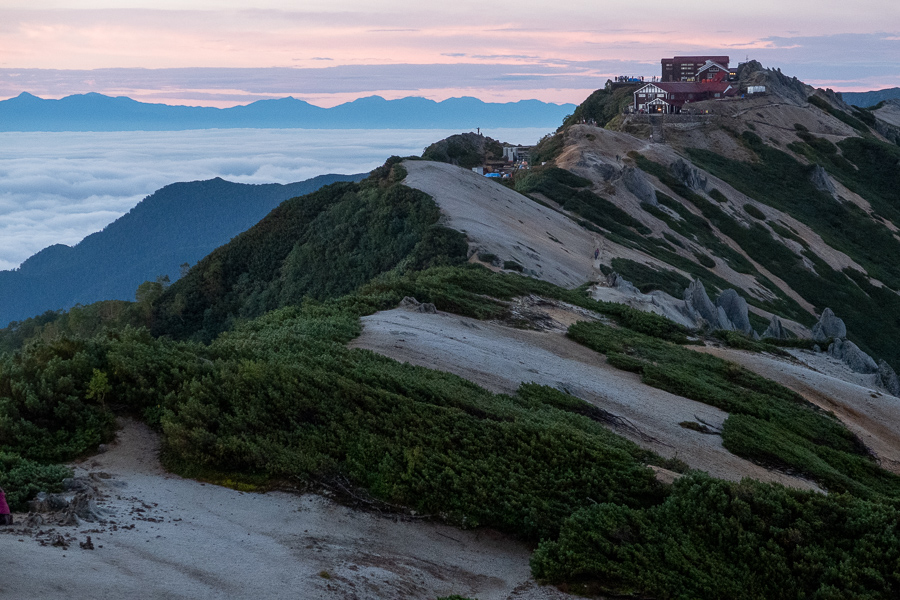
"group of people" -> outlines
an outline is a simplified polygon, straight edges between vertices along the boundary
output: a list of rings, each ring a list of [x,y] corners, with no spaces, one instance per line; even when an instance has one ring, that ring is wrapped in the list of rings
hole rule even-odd
[[[0,487],[0,526],[12,525],[13,523],[11,512],[8,504],[6,498],[4,490]]]

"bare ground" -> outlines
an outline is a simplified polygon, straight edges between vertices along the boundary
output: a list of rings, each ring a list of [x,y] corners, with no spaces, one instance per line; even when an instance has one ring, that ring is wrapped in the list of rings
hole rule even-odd
[[[472,248],[484,253],[494,254],[502,260],[512,260],[523,266],[527,273],[560,286],[572,288],[595,279],[599,272],[593,267],[593,252],[600,242],[595,236],[558,211],[540,205],[514,191],[475,173],[449,164],[424,161],[407,161],[402,163],[409,173],[403,184],[429,194],[439,206],[443,214],[443,223],[466,234]]]
[[[559,333],[522,330],[443,313],[432,314],[396,309],[363,317],[363,334],[351,343],[351,347],[369,349],[397,360],[457,374],[495,392],[512,393],[524,382],[534,382],[564,390],[622,418],[630,425],[617,428],[616,432],[666,457],[676,456],[690,465],[723,479],[736,480],[746,477],[788,485],[803,489],[817,489],[812,482],[768,470],[736,456],[724,449],[719,436],[700,433],[680,426],[680,422],[701,420],[716,428],[720,427],[728,415],[719,409],[668,393],[641,383],[637,375],[618,370],[607,364],[604,357],[570,340]]]
[[[115,444],[106,452],[74,466],[76,474],[104,482],[104,499],[97,504],[111,513],[103,523],[82,523],[80,527],[46,526],[29,530],[20,525],[0,529],[5,571],[0,581],[0,597],[20,600],[64,598],[118,599],[122,598],[161,599],[287,598],[316,599],[429,599],[452,594],[489,599],[551,600],[569,597],[554,588],[538,586],[529,574],[529,547],[491,530],[464,531],[438,524],[381,516],[344,507],[314,494],[244,493],[167,474],[158,463],[158,436],[141,423],[126,420]],[[67,547],[47,544],[58,534],[65,538]],[[91,535],[94,551],[79,547]],[[19,524],[25,515],[16,515]]]
[[[833,412],[847,427],[857,435],[876,456],[885,469],[900,474],[900,399],[875,389],[870,376],[853,373],[842,363],[824,354],[804,351],[793,351],[794,360],[726,348],[706,347],[703,351],[737,363],[762,376],[782,384],[823,409]]]

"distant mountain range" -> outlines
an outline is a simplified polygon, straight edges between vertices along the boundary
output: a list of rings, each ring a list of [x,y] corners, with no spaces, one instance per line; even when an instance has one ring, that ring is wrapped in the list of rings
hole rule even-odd
[[[102,230],[89,236],[73,247],[59,244],[48,247],[29,258],[16,270],[0,271],[0,328],[12,320],[21,320],[50,310],[67,309],[75,305],[110,299],[133,300],[137,285],[167,274],[173,281],[179,277],[182,263],[193,264],[257,222],[286,199],[307,194],[336,181],[360,181],[365,175],[345,175],[327,174],[298,183],[253,185],[228,182],[220,178],[168,185],[144,199],[129,212]]]
[[[44,99],[24,92],[18,96],[0,102],[0,131],[166,131],[217,128],[399,129],[517,127],[556,127],[563,118],[574,110],[574,104],[560,105],[533,100],[524,100],[512,103],[487,103],[473,97],[453,98],[438,102],[419,97],[389,100],[376,96],[362,98],[330,108],[322,108],[291,97],[274,100],[261,100],[248,105],[225,108],[177,106],[144,103],[125,97],[111,97],[95,93],[69,96],[58,100]]]
[[[900,87],[896,87],[881,90],[865,92],[843,92],[842,96],[845,102],[849,104],[865,108],[875,105],[882,101],[893,99],[900,99]]]

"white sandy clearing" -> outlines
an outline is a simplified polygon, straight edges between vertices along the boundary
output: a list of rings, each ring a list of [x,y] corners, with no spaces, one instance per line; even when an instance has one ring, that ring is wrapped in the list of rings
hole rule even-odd
[[[227,598],[368,599],[430,599],[454,593],[484,599],[549,599],[568,598],[553,587],[540,587],[530,578],[528,547],[490,530],[463,531],[448,526],[385,517],[346,508],[316,495],[297,496],[285,493],[251,494],[189,480],[165,473],[157,463],[158,437],[141,423],[127,421],[112,449],[77,466],[76,475],[104,472],[111,475],[105,490],[108,498],[99,504],[113,513],[105,524],[84,523],[81,527],[42,527],[42,535],[19,526],[0,528],[0,554],[3,558],[0,598],[19,599],[223,599]],[[83,541],[90,534],[96,550],[84,550],[74,541],[68,549],[41,545],[35,540],[53,529]]]
[[[835,414],[851,431],[857,435],[876,456],[885,469],[900,474],[900,398],[877,390],[874,386],[872,377],[851,372],[847,366],[823,353],[816,353],[805,351],[793,351],[794,360],[727,348],[706,347],[706,352],[737,363],[756,373],[779,383],[795,391],[811,402]]]
[[[691,466],[723,479],[736,480],[748,477],[804,489],[817,489],[813,483],[762,468],[725,450],[718,435],[708,435],[679,426],[679,422],[701,420],[719,429],[728,415],[719,409],[642,384],[637,375],[619,370],[607,364],[604,357],[558,334],[521,330],[444,313],[432,314],[396,309],[363,317],[363,334],[351,343],[351,347],[370,349],[397,360],[457,374],[495,392],[512,393],[524,382],[533,382],[561,389],[629,421],[635,428],[619,427],[616,432],[666,457],[677,456]]]
[[[543,206],[508,188],[474,172],[444,163],[421,161],[407,161],[402,164],[409,172],[403,184],[429,194],[440,208],[443,215],[442,223],[466,234],[471,246],[481,252],[494,254],[502,260],[513,260],[523,266],[528,274],[563,287],[572,288],[595,279],[600,273],[593,267],[593,253],[599,243],[598,238],[561,213]]]

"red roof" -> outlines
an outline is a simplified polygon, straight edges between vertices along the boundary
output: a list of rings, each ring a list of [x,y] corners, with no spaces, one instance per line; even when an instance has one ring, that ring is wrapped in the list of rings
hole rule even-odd
[[[656,86],[669,93],[678,94],[709,92],[723,92],[731,85],[727,82],[721,81],[705,81],[703,82],[655,82],[648,84]],[[638,91],[644,88],[640,88]]]

